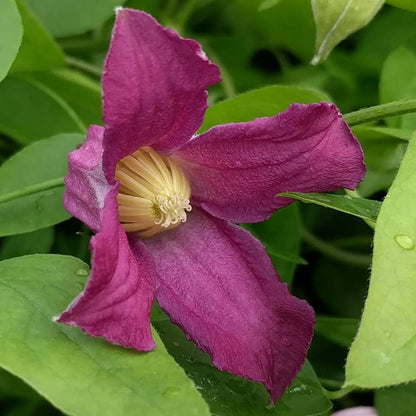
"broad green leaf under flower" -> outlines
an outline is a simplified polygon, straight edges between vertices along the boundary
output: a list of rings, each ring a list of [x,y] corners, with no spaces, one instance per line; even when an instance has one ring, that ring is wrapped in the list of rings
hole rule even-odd
[[[55,323],[51,319],[59,313],[84,285],[89,271],[84,263],[72,257],[56,255],[32,255],[0,262],[0,337],[4,342],[0,342],[0,366],[23,379],[64,412],[72,416],[94,416],[113,415],[134,416],[141,414],[148,416],[183,416],[185,408],[188,416],[209,416],[208,408],[190,380],[186,376],[183,371],[168,354],[155,332],[154,336],[158,341],[158,348],[150,354],[142,354],[130,349],[125,349],[85,335],[78,329]]]
[[[396,178],[382,205],[377,222],[375,234],[373,261],[369,291],[358,333],[349,353],[346,368],[346,385],[367,388],[376,388],[410,381],[416,379],[416,366],[414,358],[416,353],[416,310],[413,305],[416,295],[416,281],[414,277],[416,268],[416,212],[414,208],[416,203],[416,189],[414,185],[416,178],[416,136],[411,139],[407,151]]]

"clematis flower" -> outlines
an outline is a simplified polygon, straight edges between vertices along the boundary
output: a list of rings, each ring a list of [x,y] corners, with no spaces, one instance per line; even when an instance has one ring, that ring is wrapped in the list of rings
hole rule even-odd
[[[93,254],[91,275],[85,289],[59,318],[59,322],[76,325],[92,336],[104,337],[110,342],[148,352],[155,347],[150,328],[150,310],[155,296],[160,306],[199,348],[208,353],[218,368],[263,384],[274,402],[280,397],[304,362],[313,332],[314,312],[307,303],[292,296],[286,285],[281,283],[261,243],[234,223],[264,221],[277,209],[288,205],[293,200],[275,196],[282,191],[315,192],[335,190],[340,187],[353,189],[361,181],[365,170],[361,148],[334,105],[323,103],[308,105],[295,104],[281,114],[248,122],[219,125],[198,136],[194,135],[202,122],[207,105],[207,87],[220,81],[219,68],[209,61],[195,41],[181,38],[174,31],[161,27],[149,14],[129,9],[118,9],[115,26],[103,76],[104,127],[90,126],[86,143],[70,154],[64,203],[67,210],[86,224],[96,233],[90,242]]]

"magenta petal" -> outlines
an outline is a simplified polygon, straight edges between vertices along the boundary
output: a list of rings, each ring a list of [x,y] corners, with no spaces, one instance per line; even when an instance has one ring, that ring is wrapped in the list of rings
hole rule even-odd
[[[110,49],[106,60],[103,80],[104,100],[104,119],[108,128],[105,139],[105,171],[108,178],[112,177],[115,164],[123,157],[146,145],[152,145],[156,150],[169,151],[188,141],[200,126],[207,106],[207,97],[206,88],[220,80],[218,67],[211,63],[205,56],[199,44],[192,40],[183,39],[170,29],[164,28],[152,17],[144,12],[128,9],[118,9]]]
[[[283,393],[303,364],[313,332],[314,312],[307,303],[292,296],[286,285],[281,283],[261,243],[240,227],[215,218],[197,209],[192,211],[187,222],[176,229],[145,240],[146,245],[154,257],[159,276],[159,284],[156,294],[159,304],[196,344],[202,350],[209,353],[218,368],[264,384],[273,401],[277,400]]]
[[[361,407],[356,407],[350,408],[335,412],[332,416],[377,416],[378,414],[375,408],[373,407],[359,406]]]
[[[153,261],[142,242],[138,240],[131,243],[131,247],[124,231],[118,221],[118,216],[116,196],[119,190],[115,189],[108,194],[102,214],[103,229],[91,240],[91,247],[93,251],[92,272],[84,292],[77,298],[59,318],[58,322],[78,326],[90,335],[102,337],[113,343],[135,348],[142,351],[149,351],[155,347],[150,328],[150,312],[154,296],[155,268]]]
[[[173,154],[186,173],[191,182],[193,203],[200,206],[215,216],[234,222],[254,222],[266,219],[277,209],[291,203],[291,199],[274,196],[282,192],[323,192],[335,190],[342,187],[354,189],[362,179],[365,173],[362,150],[358,142],[351,132],[335,105],[322,103],[307,105],[293,104],[288,110],[273,117],[257,119],[251,122],[236,123],[217,126],[192,140]]]
[[[106,196],[111,188],[104,176],[102,168],[102,157],[103,149],[102,145],[104,129],[103,127],[92,125],[88,131],[87,139],[81,147],[69,154],[69,170],[65,180],[64,206],[70,213],[83,222],[96,232],[101,228],[100,215]]]

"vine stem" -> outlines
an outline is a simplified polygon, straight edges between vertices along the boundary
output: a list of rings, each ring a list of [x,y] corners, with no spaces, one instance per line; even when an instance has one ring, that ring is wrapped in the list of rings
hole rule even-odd
[[[0,203],[4,203],[22,197],[32,195],[39,192],[56,188],[64,185],[64,177],[62,177],[53,179],[37,184],[29,186],[19,190],[7,193],[0,195]]]
[[[365,123],[382,119],[393,116],[416,112],[416,99],[404,99],[406,100],[395,101],[388,103],[370,107],[361,109],[356,111],[345,114],[343,118],[350,126],[353,126]]]
[[[323,389],[324,393],[327,397],[328,399],[333,400],[341,399],[342,398],[350,393],[355,390],[355,386],[345,386],[335,391],[331,391],[324,388]]]
[[[66,56],[66,60],[68,64],[69,65],[75,68],[95,76],[101,78],[102,72],[101,68],[90,63],[82,60],[78,58],[70,56]]]
[[[325,255],[346,264],[356,265],[355,266],[368,268],[371,263],[371,257],[367,255],[352,253],[348,251],[340,249],[320,239],[304,228],[301,230],[301,234],[305,242],[306,242],[311,246]]]

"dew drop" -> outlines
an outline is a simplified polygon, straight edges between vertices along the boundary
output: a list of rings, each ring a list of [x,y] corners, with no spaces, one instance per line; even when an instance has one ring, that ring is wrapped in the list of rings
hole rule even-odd
[[[179,342],[175,341],[173,343],[174,346],[179,347],[180,346]]]
[[[415,243],[413,239],[409,236],[405,234],[397,234],[394,238],[394,239],[399,246],[406,250],[411,250],[415,248]]]
[[[382,365],[386,365],[391,361],[391,357],[387,356],[385,353],[381,353],[380,355],[381,363]]]
[[[79,269],[74,273],[78,276],[88,276],[88,271],[85,269]]]

